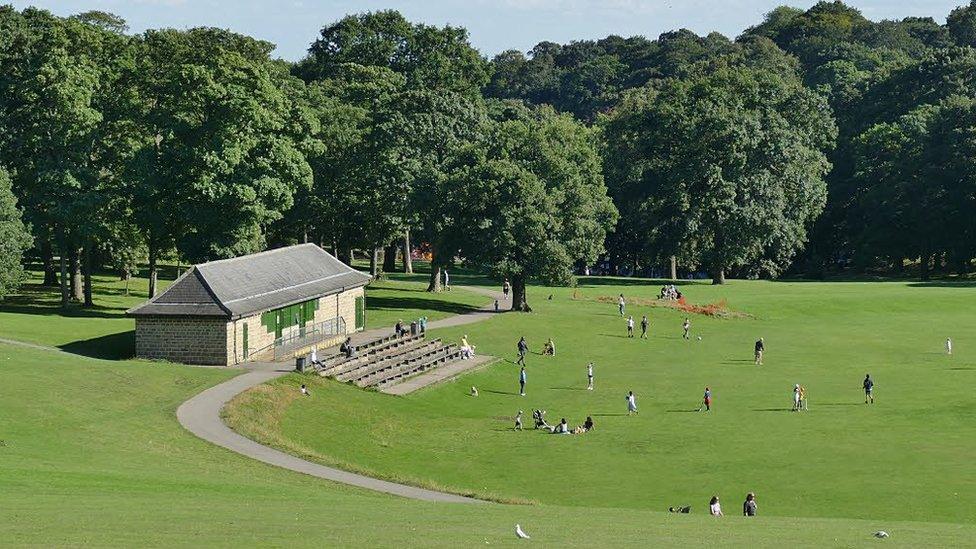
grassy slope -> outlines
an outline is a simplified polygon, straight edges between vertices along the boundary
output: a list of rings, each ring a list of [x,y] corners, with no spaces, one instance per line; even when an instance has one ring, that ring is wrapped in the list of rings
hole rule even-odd
[[[284,415],[276,443],[317,455],[321,461],[345,463],[386,476],[502,497],[527,498],[550,504],[657,509],[684,502],[702,506],[716,492],[734,512],[744,492],[756,491],[765,515],[968,522],[976,500],[976,475],[970,461],[976,445],[971,389],[976,373],[972,308],[976,287],[919,287],[908,284],[843,284],[735,282],[720,288],[703,285],[685,287],[692,302],[728,301],[731,308],[755,315],[750,319],[693,318],[693,331],[704,340],[680,340],[681,313],[631,306],[631,313],[651,312],[653,336],[650,341],[627,341],[615,305],[595,301],[597,296],[652,296],[657,287],[610,286],[598,278],[580,290],[584,300],[572,301],[570,289],[533,289],[530,295],[537,312],[529,315],[506,315],[481,324],[433,333],[451,339],[466,331],[479,351],[511,358],[518,335],[526,334],[534,351],[551,335],[557,340],[557,358],[530,357],[528,397],[515,396],[517,368],[509,360],[451,383],[399,399],[329,382],[317,383],[315,398],[298,400]],[[527,412],[534,407],[548,408],[552,421],[564,415],[574,424],[593,414],[598,429],[583,437],[552,437],[536,432],[512,433],[510,417],[520,408]],[[796,415],[788,411],[793,382],[808,386],[812,411]],[[861,405],[860,383],[867,371],[876,379],[877,406]],[[717,407],[710,415],[691,413],[705,385],[711,385]],[[751,364],[752,342],[761,335],[767,339],[767,365],[760,369]],[[639,417],[624,417],[624,394],[634,389],[642,412]],[[584,391],[586,360],[596,361],[597,391]],[[957,355],[949,359],[940,352],[946,334],[957,340]],[[293,391],[297,378],[278,381],[278,391]],[[474,384],[482,394],[475,400],[465,393]],[[243,421],[237,428],[256,435]]]
[[[424,315],[431,321],[477,309],[484,305],[489,301],[486,297],[460,289],[435,294],[426,292],[427,284],[419,279],[424,275],[404,275],[388,274],[386,279],[375,282],[368,287],[366,299],[367,319],[367,328],[375,328],[394,325],[401,318],[406,324]]]
[[[538,542],[551,546],[665,545],[687,546],[704,544],[766,546],[848,546],[871,542],[870,533],[881,526],[892,532],[889,546],[966,545],[976,538],[976,528],[969,526],[775,518],[710,520],[702,515],[677,516],[633,510],[583,509],[548,506],[464,506],[413,502],[343,487],[254,462],[200,441],[180,428],[173,413],[180,402],[204,388],[234,374],[229,371],[153,364],[77,359],[69,355],[0,345],[0,487],[0,538],[6,547],[75,545],[133,547],[160,546],[405,546],[516,545],[511,526],[520,521]]]

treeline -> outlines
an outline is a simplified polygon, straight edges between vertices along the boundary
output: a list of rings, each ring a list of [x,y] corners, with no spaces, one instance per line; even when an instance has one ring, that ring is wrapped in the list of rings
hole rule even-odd
[[[513,281],[516,308],[527,309],[523,287],[529,278],[560,284],[603,257],[608,269],[708,271],[717,283],[726,276],[775,276],[787,270],[816,275],[839,270],[896,270],[917,262],[925,275],[936,269],[966,272],[971,266],[976,205],[970,134],[974,128],[972,80],[976,75],[976,7],[958,8],[943,27],[930,19],[872,22],[844,4],[823,2],[806,11],[780,7],[734,41],[715,33],[702,38],[682,29],[653,40],[638,37],[537,45],[527,56],[511,50],[488,61],[470,46],[465,29],[414,24],[392,10],[351,16],[324,27],[303,61],[293,64],[271,58],[272,44],[211,27],[128,34],[124,20],[98,11],[61,19],[41,10],[0,8],[0,235],[4,235],[0,295],[16,283],[21,252],[42,262],[46,284],[61,286],[63,302],[91,303],[91,272],[107,266],[127,277],[146,261],[153,294],[158,263],[165,258],[191,264],[303,241],[318,242],[349,262],[353,249],[367,251],[377,272],[380,249],[389,264],[400,249],[408,270],[410,246],[421,244],[433,254],[430,290],[438,290],[440,269],[460,261]]]

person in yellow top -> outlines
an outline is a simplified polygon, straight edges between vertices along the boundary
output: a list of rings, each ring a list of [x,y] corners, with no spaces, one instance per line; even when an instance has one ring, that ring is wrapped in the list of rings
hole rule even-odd
[[[806,411],[808,410],[808,402],[807,397],[806,390],[804,386],[800,385],[799,390],[799,409]]]
[[[550,337],[544,346],[543,353],[544,355],[555,356],[555,346],[553,341],[551,337]]]

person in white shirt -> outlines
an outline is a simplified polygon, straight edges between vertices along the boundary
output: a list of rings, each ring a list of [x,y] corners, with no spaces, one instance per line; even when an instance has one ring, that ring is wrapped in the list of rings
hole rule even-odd
[[[633,392],[629,390],[629,394],[626,398],[628,410],[628,415],[634,414],[638,413],[635,396]]]
[[[946,338],[945,346],[946,352],[948,355],[952,355],[952,343],[951,338]]]
[[[624,316],[625,306],[625,300],[623,294],[619,294],[618,305],[618,309],[620,316]]]
[[[709,508],[709,512],[711,516],[723,516],[718,496],[713,496],[710,501]]]
[[[795,384],[793,391],[793,411],[798,411],[800,408],[800,388],[799,384]]]
[[[309,355],[308,360],[311,365],[315,365],[318,363],[317,356],[317,352],[315,347],[313,347]]]
[[[682,328],[683,326],[683,339],[687,339],[686,340],[690,339],[690,328],[691,324],[689,318],[686,318],[683,323]]]
[[[626,323],[627,325],[627,337],[629,338],[633,338],[634,336],[634,321],[632,316],[629,316]]]
[[[301,393],[305,396],[310,396],[310,392],[308,390],[306,385],[302,384],[300,388]]]
[[[594,390],[593,369],[593,364],[594,363],[590,362],[587,367],[588,385],[587,390]]]

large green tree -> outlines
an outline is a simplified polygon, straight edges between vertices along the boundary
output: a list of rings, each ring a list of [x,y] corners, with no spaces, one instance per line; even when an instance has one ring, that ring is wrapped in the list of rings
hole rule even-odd
[[[12,191],[11,180],[6,170],[0,168],[0,299],[16,289],[23,279],[24,272],[21,261],[24,251],[31,245],[32,239],[22,220],[22,215]]]
[[[522,112],[511,118],[497,121],[484,139],[466,148],[454,161],[445,185],[445,194],[451,197],[452,207],[445,222],[442,246],[464,257],[468,263],[488,270],[498,277],[508,278],[512,284],[512,310],[529,311],[525,288],[530,278],[558,284],[572,283],[574,266],[593,263],[602,251],[606,235],[616,222],[617,212],[606,192],[593,133],[567,115],[559,115],[547,107],[531,113]]]
[[[798,79],[763,70],[721,63],[705,66],[685,78],[667,81],[661,87],[637,91],[614,112],[605,127],[607,172],[614,180],[616,196],[627,196],[631,204],[620,222],[646,228],[650,246],[659,250],[661,255],[679,255],[692,264],[707,265],[715,283],[723,283],[727,269],[744,268],[754,273],[778,274],[804,242],[808,225],[822,210],[827,192],[823,177],[830,167],[824,152],[831,147],[837,130],[824,99],[803,87]]]

